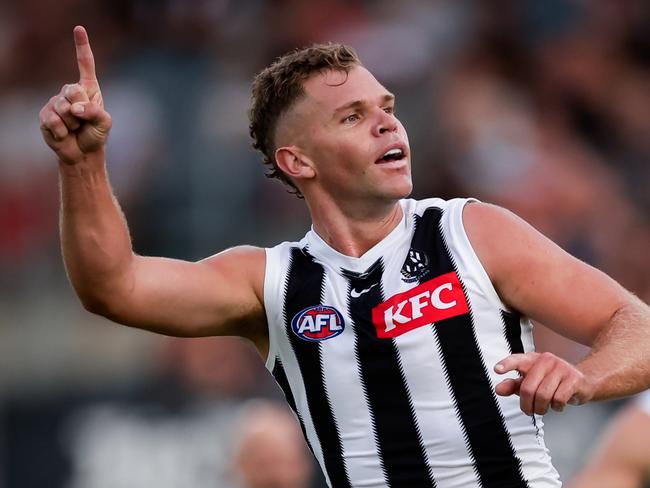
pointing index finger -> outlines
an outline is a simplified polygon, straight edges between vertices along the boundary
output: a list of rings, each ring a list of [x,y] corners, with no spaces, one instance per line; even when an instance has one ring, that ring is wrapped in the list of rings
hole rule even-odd
[[[496,364],[494,368],[498,374],[503,374],[510,371],[516,370],[525,374],[528,370],[533,361],[533,357],[531,357],[530,353],[515,353],[503,359]]]
[[[83,26],[76,26],[74,29],[74,37],[78,67],[80,76],[80,82],[86,81],[97,82],[94,59],[93,54],[91,49],[87,32]]]

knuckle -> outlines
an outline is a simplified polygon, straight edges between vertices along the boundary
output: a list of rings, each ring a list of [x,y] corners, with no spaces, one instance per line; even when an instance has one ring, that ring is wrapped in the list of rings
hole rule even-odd
[[[569,400],[569,399],[573,393],[573,390],[567,389],[566,388],[562,390],[563,391],[558,390],[553,397],[553,402],[560,403],[560,404],[565,405]]]
[[[578,376],[574,374],[569,374],[565,380],[564,381],[568,389],[572,391],[576,389],[578,389],[577,388],[581,382],[581,378]]]
[[[82,86],[78,84],[72,84],[67,87],[65,94],[66,98],[70,100],[74,100],[79,99],[82,94],[84,90]]]
[[[566,405],[568,401],[568,399],[564,400],[565,399],[561,400],[556,397],[554,397],[551,403],[554,410],[559,410],[563,409]]]
[[[65,111],[69,108],[70,104],[66,98],[64,97],[58,97],[55,102],[54,105],[55,110],[60,113]]]
[[[569,380],[563,387],[561,395],[557,395],[561,400],[566,402],[570,402],[571,398],[579,391],[578,384]]]
[[[539,389],[536,393],[536,400],[546,403],[550,402],[552,395],[548,390],[543,389]]]
[[[542,352],[540,358],[543,360],[547,362],[555,362],[557,359],[557,357],[553,354],[549,352]]]
[[[60,118],[56,113],[52,112],[48,116],[46,120],[46,124],[48,128],[54,129],[58,127],[61,123],[61,119]]]
[[[524,396],[532,396],[535,392],[535,387],[527,383],[523,383],[520,388],[520,394]]]
[[[39,115],[39,122],[42,127],[46,122],[50,109],[48,105],[46,105],[40,110]]]
[[[549,398],[544,395],[536,395],[534,403],[534,406],[536,410],[541,408],[543,409],[547,409],[550,403],[550,398]]]

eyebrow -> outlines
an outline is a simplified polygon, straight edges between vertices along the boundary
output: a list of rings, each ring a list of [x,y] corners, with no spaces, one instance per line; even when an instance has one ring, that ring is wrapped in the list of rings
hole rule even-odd
[[[367,103],[367,101],[361,100],[355,100],[350,102],[335,109],[334,114],[338,114],[352,108],[357,108],[365,106]],[[387,93],[380,98],[383,103],[395,101],[395,95],[391,93]]]

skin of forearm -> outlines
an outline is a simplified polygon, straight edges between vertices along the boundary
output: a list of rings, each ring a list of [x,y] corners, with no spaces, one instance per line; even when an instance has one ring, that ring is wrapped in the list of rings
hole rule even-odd
[[[132,245],[126,221],[111,189],[105,166],[103,151],[73,165],[60,163],[60,231],[62,251],[68,276],[84,307],[95,313],[106,314],[110,308],[111,301],[119,300],[129,288],[129,274],[133,259]]]
[[[592,351],[576,366],[594,386],[594,395],[592,400],[608,400],[637,393],[650,387],[650,322],[650,307],[634,296],[630,295],[629,301],[613,314],[608,325],[597,337],[592,347]]]

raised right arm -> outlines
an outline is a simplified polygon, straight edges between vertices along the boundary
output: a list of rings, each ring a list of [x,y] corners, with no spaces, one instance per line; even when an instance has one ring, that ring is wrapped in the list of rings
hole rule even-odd
[[[265,254],[262,249],[250,247],[233,248],[196,263],[171,259],[139,256],[133,253],[127,224],[110,187],[105,162],[105,143],[111,127],[111,117],[104,109],[86,30],[77,26],[74,32],[80,75],[80,83],[64,86],[59,94],[52,98],[40,112],[40,123],[44,139],[58,156],[61,192],[60,230],[63,256],[71,283],[86,308],[122,324],[176,336],[237,335],[253,340],[262,353],[266,350],[267,334],[263,305],[263,289]]]

